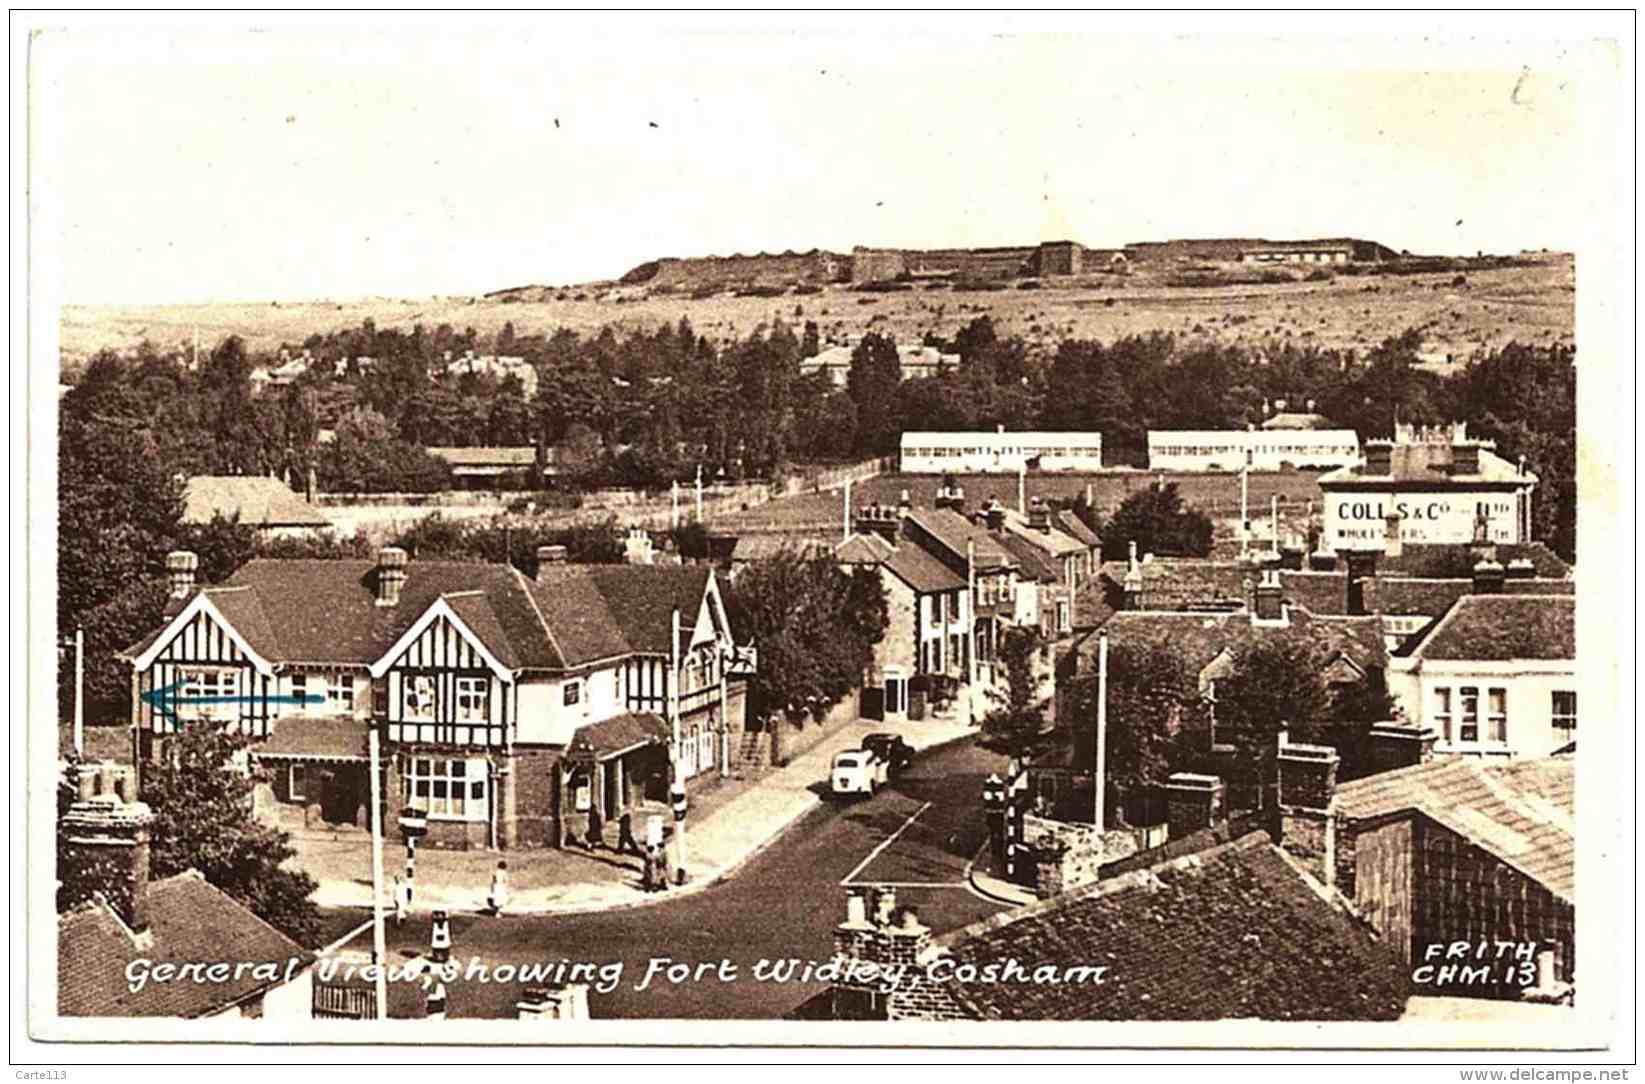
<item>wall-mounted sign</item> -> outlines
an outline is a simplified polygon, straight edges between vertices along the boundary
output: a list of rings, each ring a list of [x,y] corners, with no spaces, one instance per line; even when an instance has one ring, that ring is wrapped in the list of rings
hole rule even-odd
[[[1326,494],[1324,523],[1327,544],[1336,549],[1378,548],[1386,543],[1387,517],[1391,514],[1399,516],[1401,542],[1419,544],[1444,544],[1467,543],[1474,540],[1475,524],[1482,509],[1486,518],[1488,540],[1497,543],[1519,543],[1520,504],[1516,495],[1497,492],[1440,494],[1352,492]]]

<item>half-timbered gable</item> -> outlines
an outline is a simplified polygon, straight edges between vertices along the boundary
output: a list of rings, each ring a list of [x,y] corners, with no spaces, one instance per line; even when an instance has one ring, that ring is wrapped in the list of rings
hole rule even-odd
[[[133,661],[134,724],[142,733],[171,734],[192,723],[207,721],[256,737],[267,737],[270,719],[278,712],[279,687],[273,663],[266,657],[271,639],[255,596],[245,589],[226,588],[201,591],[185,602],[164,628],[147,640]],[[156,692],[167,710],[155,707]],[[263,640],[260,651],[250,637]]]
[[[489,605],[478,591],[439,598],[369,670],[374,680],[382,683],[384,694],[382,704],[386,736],[391,743],[430,743],[459,746],[505,747],[519,708],[513,674],[458,613],[466,609],[472,618],[489,614]]]

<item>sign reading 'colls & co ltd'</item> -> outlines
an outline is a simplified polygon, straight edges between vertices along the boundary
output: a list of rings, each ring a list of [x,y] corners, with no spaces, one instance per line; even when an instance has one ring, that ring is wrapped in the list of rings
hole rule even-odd
[[[1476,520],[1482,509],[1486,517],[1489,541],[1500,543],[1519,542],[1519,500],[1516,495],[1497,493],[1390,493],[1356,492],[1328,494],[1325,501],[1325,531],[1327,544],[1334,549],[1357,549],[1376,548],[1386,544],[1387,518],[1397,515],[1401,542],[1417,544],[1467,543],[1473,540]]]

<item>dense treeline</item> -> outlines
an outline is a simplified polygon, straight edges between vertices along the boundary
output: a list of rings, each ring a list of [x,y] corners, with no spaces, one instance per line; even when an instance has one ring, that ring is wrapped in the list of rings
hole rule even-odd
[[[903,429],[1071,429],[1103,432],[1106,462],[1142,464],[1149,429],[1217,429],[1259,424],[1267,406],[1312,410],[1367,439],[1389,435],[1394,419],[1422,424],[1462,420],[1541,476],[1535,514],[1537,535],[1569,559],[1575,548],[1575,374],[1570,348],[1512,344],[1445,377],[1418,365],[1419,331],[1388,339],[1363,356],[1283,342],[1252,349],[1160,333],[1103,343],[1069,339],[1049,357],[1032,355],[1021,339],[999,337],[990,318],[982,315],[949,339],[926,339],[959,361],[936,376],[904,381],[896,342],[872,333],[856,344],[844,388],[820,374],[800,376],[801,361],[825,348],[814,322],[796,333],[780,321],[719,345],[696,333],[687,319],[649,331],[519,335],[510,324],[484,342],[473,330],[377,330],[371,323],[301,343],[318,362],[291,386],[253,395],[248,378],[254,359],[237,338],[226,339],[194,371],[146,346],[127,359],[100,353],[63,400],[64,423],[106,429],[105,440],[141,443],[157,477],[205,473],[285,473],[299,488],[310,468],[327,491],[427,491],[450,486],[447,466],[420,450],[435,445],[539,445],[555,448],[563,485],[623,484],[664,488],[671,479],[772,477],[792,462],[834,461],[895,453]],[[467,373],[441,379],[447,359],[471,350],[523,357],[539,376],[536,396],[527,402],[519,378]],[[151,485],[142,491],[164,501],[167,491]]]

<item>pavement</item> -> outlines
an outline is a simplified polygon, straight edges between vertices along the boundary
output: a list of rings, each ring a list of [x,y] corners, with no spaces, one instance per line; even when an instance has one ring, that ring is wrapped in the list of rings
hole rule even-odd
[[[412,913],[441,909],[456,914],[483,912],[498,854],[506,855],[511,881],[506,915],[575,914],[661,904],[702,891],[730,877],[804,815],[817,808],[827,794],[827,778],[835,752],[859,747],[864,734],[894,728],[917,752],[965,740],[979,732],[963,721],[936,719],[894,726],[863,718],[847,724],[785,766],[748,780],[727,779],[693,796],[686,824],[688,884],[652,894],[642,890],[640,858],[608,850],[418,851]],[[372,905],[369,833],[354,829],[293,831],[291,841],[297,853],[287,865],[303,870],[318,881],[313,902],[327,908],[368,908]],[[403,874],[405,851],[396,839],[384,846],[385,877]]]
[[[1030,889],[995,875],[989,847],[985,844],[967,867],[966,874],[969,885],[979,894],[995,902],[1015,906],[1022,906],[1038,902],[1038,896]]]

